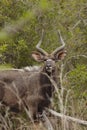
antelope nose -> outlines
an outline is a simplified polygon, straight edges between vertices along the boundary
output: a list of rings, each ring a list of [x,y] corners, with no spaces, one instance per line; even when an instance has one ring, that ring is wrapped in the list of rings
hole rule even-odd
[[[51,64],[47,64],[47,67],[51,67]]]

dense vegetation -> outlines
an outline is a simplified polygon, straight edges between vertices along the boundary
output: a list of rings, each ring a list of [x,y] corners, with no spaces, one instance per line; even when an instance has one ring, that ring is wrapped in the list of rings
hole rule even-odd
[[[60,92],[60,96],[62,97],[62,105],[58,95],[59,94],[55,95],[54,105],[54,109],[59,112],[64,112],[64,114],[72,116],[77,117],[80,119],[87,120],[87,65],[87,0],[32,0],[1,0],[0,3],[0,64],[2,69],[4,66],[9,67],[20,68],[26,66],[31,66],[35,64],[36,66],[37,62],[36,64],[31,57],[31,53],[35,50],[35,46],[38,42],[40,38],[42,29],[46,30],[45,31],[45,34],[42,46],[46,51],[51,52],[58,46],[60,46],[60,43],[57,34],[57,30],[60,30],[66,44],[67,55],[64,61],[59,64],[62,64],[61,70],[61,83],[63,87],[62,92]],[[86,130],[86,128],[87,127],[78,125],[71,123],[72,124],[68,127],[65,129],[73,130]],[[63,129],[61,125],[59,129]]]

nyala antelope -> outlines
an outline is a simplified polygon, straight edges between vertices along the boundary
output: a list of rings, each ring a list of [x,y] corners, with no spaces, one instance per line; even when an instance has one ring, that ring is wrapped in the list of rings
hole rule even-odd
[[[43,111],[45,108],[50,106],[51,100],[50,100],[54,91],[54,87],[51,81],[50,82],[50,77],[54,82],[58,83],[58,78],[57,78],[59,74],[57,70],[56,62],[57,62],[60,60],[64,59],[64,58],[66,54],[65,47],[65,43],[59,31],[59,34],[60,40],[62,44],[61,46],[56,48],[51,54],[48,54],[45,50],[40,47],[41,43],[42,43],[43,37],[44,32],[42,30],[42,35],[40,40],[36,46],[37,51],[36,52],[32,52],[32,56],[36,62],[44,62],[44,64],[41,68],[36,71],[28,71],[8,70],[4,70],[0,71],[0,99],[1,103],[6,105],[9,106],[10,109],[15,111],[19,110],[20,111],[25,108],[28,110],[32,119],[35,120],[39,119],[40,116],[38,115],[42,115]]]

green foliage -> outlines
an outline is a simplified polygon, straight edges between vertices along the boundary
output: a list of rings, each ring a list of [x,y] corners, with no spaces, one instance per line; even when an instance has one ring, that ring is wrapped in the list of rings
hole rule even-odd
[[[12,65],[8,64],[3,64],[1,65],[0,66],[0,70],[4,70],[7,69],[5,70],[10,69],[12,68]]]
[[[18,64],[16,66],[20,67],[25,66],[26,66],[27,63],[28,65],[29,61],[29,56],[28,52],[29,50],[24,40],[20,40],[19,39],[18,44],[16,47],[17,53],[16,57],[17,55],[16,59],[17,61],[15,62],[18,62],[14,64]],[[25,61],[26,61],[26,62],[25,63]]]
[[[86,88],[87,84],[87,66],[85,65],[81,65],[77,64],[76,68],[74,69],[70,72],[68,78],[69,76],[69,79],[71,87],[75,93],[73,94],[76,95],[77,98],[81,98],[82,97],[87,99],[87,92],[85,88]]]
[[[50,2],[47,0],[40,0],[39,4],[41,9],[43,10],[47,10],[46,11],[50,9],[51,7],[51,0]]]
[[[77,81],[83,82],[87,81],[87,67],[84,65],[79,65],[77,64],[76,68],[70,72],[70,76],[71,76],[74,82],[74,84],[77,79],[79,80]]]
[[[80,0],[74,1],[76,0],[69,1],[65,1],[59,0],[61,1],[51,0],[52,1],[46,0],[39,0],[41,1],[35,0],[37,1],[31,0],[25,0],[25,2],[21,0],[12,0],[14,1],[8,0],[3,0],[1,1],[0,2],[0,27],[1,31],[0,33],[0,37],[1,49],[2,47],[2,42],[6,46],[7,46],[7,52],[9,47],[10,45],[11,47],[11,40],[14,47],[13,54],[14,52],[14,57],[18,57],[16,55],[17,53],[18,55],[16,46],[18,46],[22,47],[19,45],[21,40],[25,42],[23,43],[27,45],[27,49],[25,54],[21,53],[19,53],[19,59],[13,57],[13,61],[5,55],[5,62],[10,63],[11,63],[16,67],[20,67],[32,64],[33,61],[32,61],[30,57],[30,61],[27,57],[25,62],[20,58],[27,54],[28,55],[30,55],[31,51],[34,50],[35,46],[39,40],[41,35],[41,31],[43,27],[45,31],[45,35],[42,46],[44,48],[49,52],[51,52],[57,47],[55,46],[60,46],[57,44],[61,42],[58,40],[57,33],[56,33],[58,29],[60,29],[64,39],[66,41],[67,45],[68,57],[73,55],[74,54],[80,54],[81,51],[84,55],[85,54],[87,53],[86,45],[87,47],[86,40],[87,42],[86,34],[87,36],[86,19],[86,0]],[[5,53],[7,53],[11,54],[12,52],[9,50],[10,51]],[[1,52],[3,56],[3,54],[2,50]]]

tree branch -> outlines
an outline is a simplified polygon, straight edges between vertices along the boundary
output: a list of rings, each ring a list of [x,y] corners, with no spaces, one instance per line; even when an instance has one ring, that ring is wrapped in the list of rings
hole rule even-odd
[[[87,121],[78,119],[73,117],[64,115],[65,114],[57,113],[56,111],[49,109],[46,108],[46,110],[52,114],[52,115],[65,119],[69,121],[71,121],[75,122],[79,124],[86,125],[87,127]]]

